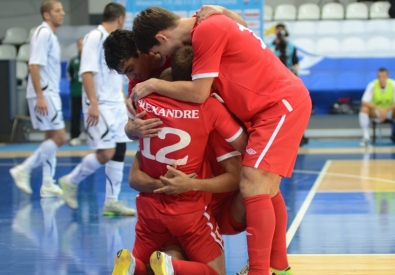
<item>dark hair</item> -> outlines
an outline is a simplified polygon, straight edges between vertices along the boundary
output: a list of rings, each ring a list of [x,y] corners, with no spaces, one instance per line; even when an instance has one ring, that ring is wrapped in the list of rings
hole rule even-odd
[[[131,58],[137,58],[139,57],[135,43],[133,32],[129,30],[118,29],[110,34],[106,39],[103,44],[105,59],[107,66],[111,69],[118,71],[123,67],[125,61]]]
[[[57,3],[61,3],[59,1],[55,0],[47,0],[43,1],[40,7],[40,11],[43,18],[45,17],[43,16],[45,12],[49,13],[52,9],[53,8],[53,4]]]
[[[112,22],[116,20],[121,16],[125,16],[126,13],[125,10],[124,6],[121,5],[117,3],[110,3],[105,6],[105,8],[103,14],[102,22]]]
[[[194,54],[193,52],[193,48],[190,46],[184,46],[182,47],[176,51],[172,57],[172,65],[171,63],[172,75],[173,81],[191,81],[192,79],[191,74],[192,76],[192,63]]]
[[[382,67],[378,69],[378,72],[386,72],[388,75],[388,70],[386,68]]]
[[[149,53],[150,49],[154,46],[159,44],[159,41],[155,37],[158,32],[166,29],[173,28],[177,26],[177,21],[181,18],[170,11],[163,8],[157,7],[151,7],[142,11],[138,14],[134,20],[133,25],[133,31],[135,35],[136,44],[138,49],[143,53]]]
[[[275,28],[277,29],[281,27],[282,28],[286,29],[286,28],[285,24],[281,23],[278,23]]]

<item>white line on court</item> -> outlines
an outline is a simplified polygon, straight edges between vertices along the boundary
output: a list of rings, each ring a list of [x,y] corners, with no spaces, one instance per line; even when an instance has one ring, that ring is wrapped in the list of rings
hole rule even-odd
[[[331,164],[331,160],[327,160],[323,168],[319,173],[319,176],[318,176],[309,192],[300,209],[294,219],[287,232],[286,238],[287,240],[287,248],[291,242],[305,215],[318,189],[318,188],[327,172],[328,169]]]
[[[352,178],[368,180],[377,181],[395,184],[395,180],[381,179],[382,178],[369,177],[357,175],[352,175],[348,174],[338,173],[327,172],[326,174],[329,176],[335,176]],[[317,171],[301,170],[294,170],[293,173],[306,174],[319,174],[321,173]]]

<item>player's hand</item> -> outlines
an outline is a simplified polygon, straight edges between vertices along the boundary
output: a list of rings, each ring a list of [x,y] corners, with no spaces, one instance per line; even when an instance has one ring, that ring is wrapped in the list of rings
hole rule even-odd
[[[161,175],[160,179],[166,186],[163,187],[158,189],[154,190],[154,193],[162,193],[174,195],[186,192],[193,190],[193,187],[191,183],[192,179],[196,178],[197,175],[195,173],[191,174],[188,175],[170,166],[167,166],[168,172],[170,172],[175,177],[169,178],[162,176]]]
[[[132,100],[130,96],[126,101],[127,110],[133,117],[133,119],[136,115],[136,111]]]
[[[88,108],[88,111],[87,124],[89,127],[97,125],[99,121],[100,112],[99,111],[98,104],[91,103]]]
[[[46,116],[48,115],[48,107],[45,99],[44,96],[38,96],[36,100],[37,100],[36,105],[36,112],[41,115]]]
[[[135,104],[136,106],[140,99],[145,97],[149,95],[154,92],[153,87],[152,89],[153,84],[157,79],[152,78],[143,82],[136,84],[134,88],[133,87],[132,92],[130,96]]]
[[[203,5],[196,13],[197,16],[196,21],[198,25],[199,23],[200,25],[201,21],[214,14],[223,14],[223,9],[221,6],[213,5]]]
[[[134,120],[129,120],[128,123],[125,128],[125,131],[128,137],[129,136],[141,138],[145,138],[156,137],[161,129],[162,128],[156,128],[164,123],[158,118],[153,118],[144,120],[143,118],[146,114],[146,112],[144,111],[136,115]]]

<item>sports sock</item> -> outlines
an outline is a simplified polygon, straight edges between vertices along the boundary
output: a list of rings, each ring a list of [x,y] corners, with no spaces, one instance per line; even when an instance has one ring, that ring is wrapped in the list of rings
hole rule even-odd
[[[359,112],[359,118],[360,126],[362,130],[363,134],[363,139],[368,140],[370,140],[369,129],[369,115],[366,113]]]
[[[244,199],[246,210],[246,214],[247,226],[246,230],[248,250],[249,260],[249,275],[260,275],[268,273],[270,265],[270,256],[271,248],[275,227],[275,214],[270,196],[269,194],[263,194],[250,197]]]
[[[53,154],[48,157],[48,159],[43,162],[43,181],[42,183],[43,185],[48,187],[53,184],[53,180],[55,173],[57,160],[56,157],[56,150]]]
[[[140,260],[136,258],[135,259],[135,263],[136,263],[135,267],[135,271],[134,274],[139,275],[148,275],[147,269],[144,263]]]
[[[198,275],[217,275],[217,273],[214,269],[207,265],[202,263],[194,262],[179,260],[172,260],[173,267],[174,271],[175,274],[179,274]]]
[[[117,201],[121,189],[121,185],[123,177],[123,174],[124,162],[119,162],[111,160],[110,161],[106,163],[105,167],[106,181],[106,196],[105,203],[107,204],[112,203]]]
[[[102,165],[98,160],[95,153],[91,153],[83,158],[81,162],[75,167],[69,175],[69,179],[72,183],[76,185],[80,184],[80,182],[90,175],[94,173],[97,169],[101,167]]]
[[[23,171],[28,174],[30,174],[31,170],[39,166],[40,165],[51,156],[56,153],[58,146],[53,140],[49,139],[41,143],[41,144],[35,151],[32,155],[27,158],[20,166]]]
[[[284,201],[283,197],[280,190],[277,195],[272,198],[272,202],[275,214],[276,223],[275,224],[275,229],[272,244],[270,263],[271,267],[278,270],[282,270],[286,269],[289,265],[287,257],[286,238],[286,231],[288,218],[287,213],[286,205]]]

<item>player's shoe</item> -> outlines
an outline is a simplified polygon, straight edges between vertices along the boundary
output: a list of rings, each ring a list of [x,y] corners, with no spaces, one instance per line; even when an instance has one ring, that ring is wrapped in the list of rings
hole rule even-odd
[[[59,197],[62,196],[63,192],[61,188],[57,185],[55,184],[53,179],[51,178],[47,179],[42,179],[45,181],[50,181],[50,182],[47,187],[44,183],[41,187],[40,192],[40,197],[43,198]]]
[[[371,144],[369,139],[362,139],[360,143],[360,146],[363,147],[368,148],[366,147],[371,147]]]
[[[77,146],[82,144],[82,143],[79,137],[75,138],[74,138],[69,141],[69,145],[72,146]]]
[[[22,170],[19,165],[14,167],[9,170],[12,177],[16,186],[23,192],[29,195],[32,194],[32,190],[30,184],[30,175]]]
[[[239,273],[236,273],[236,275],[248,275],[249,268],[249,264],[247,261],[247,264],[241,269]]]
[[[136,214],[136,210],[128,207],[121,202],[120,201],[116,201],[116,202],[108,204],[105,203],[103,209],[103,215],[106,216],[133,216]]]
[[[114,264],[114,268],[112,274],[113,275],[133,275],[135,271],[135,259],[129,250],[125,249],[123,249],[118,251],[115,257]]]
[[[78,187],[70,182],[69,179],[68,175],[61,177],[58,181],[63,193],[62,197],[66,204],[68,206],[72,209],[77,209],[78,207],[77,195]]]
[[[150,265],[155,275],[174,275],[174,271],[172,263],[171,256],[168,255],[163,252],[159,251],[156,251],[151,255],[150,260]]]
[[[271,274],[272,275],[293,275],[291,268],[292,267],[287,267],[286,269],[282,270],[276,270],[272,268],[270,268]]]

